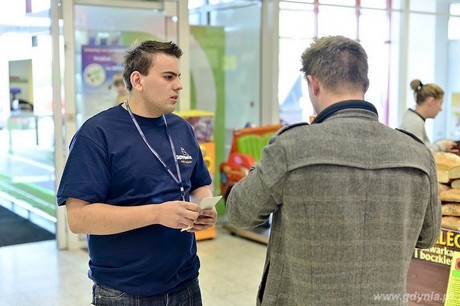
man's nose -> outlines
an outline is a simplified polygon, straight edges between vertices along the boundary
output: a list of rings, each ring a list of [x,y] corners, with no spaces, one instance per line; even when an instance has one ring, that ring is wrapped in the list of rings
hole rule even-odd
[[[182,90],[183,88],[183,87],[182,83],[180,79],[178,79],[175,87],[175,90]]]

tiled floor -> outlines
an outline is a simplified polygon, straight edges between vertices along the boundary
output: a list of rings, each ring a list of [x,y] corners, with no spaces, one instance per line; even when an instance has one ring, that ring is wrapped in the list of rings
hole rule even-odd
[[[92,282],[87,278],[88,262],[88,254],[85,250],[69,251],[58,251],[55,240],[4,247],[0,247],[0,306],[33,306],[37,305],[52,306],[73,306],[90,305]],[[201,259],[200,284],[202,291],[204,306],[251,306],[255,305],[256,294],[263,267],[266,249],[265,245],[231,235],[219,226],[217,238],[207,240],[198,241],[198,253]]]

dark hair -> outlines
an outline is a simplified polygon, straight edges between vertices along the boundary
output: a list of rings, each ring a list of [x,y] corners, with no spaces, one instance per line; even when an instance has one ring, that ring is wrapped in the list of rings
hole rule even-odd
[[[321,81],[326,88],[334,90],[334,88],[345,87],[362,90],[366,92],[369,86],[368,71],[368,57],[363,47],[357,41],[341,36],[326,36],[318,39],[312,42],[309,48],[304,51],[301,56],[302,68],[299,70],[304,73],[304,77],[311,75]]]
[[[410,86],[411,88],[414,92],[414,98],[417,105],[423,104],[423,103],[427,98],[432,97],[436,99],[442,99],[444,96],[444,92],[442,88],[436,84],[432,83],[424,84],[419,80],[415,79],[410,82]]]
[[[179,59],[183,53],[181,49],[173,42],[162,42],[150,40],[146,40],[133,46],[131,49],[126,52],[124,65],[123,78],[127,88],[129,92],[133,88],[130,79],[131,75],[134,71],[138,71],[142,75],[147,75],[149,71],[154,60],[153,54],[160,54],[160,53],[174,56]]]

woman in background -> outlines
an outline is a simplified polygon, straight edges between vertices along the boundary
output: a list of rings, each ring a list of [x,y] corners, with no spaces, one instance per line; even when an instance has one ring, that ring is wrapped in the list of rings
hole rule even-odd
[[[112,81],[112,82],[109,86],[109,90],[113,88],[115,88],[117,95],[115,103],[115,105],[117,105],[126,101],[128,97],[129,92],[128,91],[123,80],[122,75],[121,73],[118,73],[113,76]]]
[[[432,143],[428,137],[425,128],[425,120],[429,118],[435,118],[442,109],[444,94],[444,90],[435,83],[423,84],[420,80],[416,79],[410,82],[410,88],[414,91],[414,96],[416,103],[415,109],[409,108],[404,114],[400,124],[399,129],[405,130],[415,135],[427,145],[432,152],[444,151],[445,152],[451,151],[456,145],[455,141],[446,140],[442,140],[436,143]]]

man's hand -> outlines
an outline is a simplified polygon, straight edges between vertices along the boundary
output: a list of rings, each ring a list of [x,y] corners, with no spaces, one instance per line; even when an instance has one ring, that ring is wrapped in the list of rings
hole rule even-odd
[[[199,217],[200,208],[198,204],[189,202],[179,201],[169,201],[161,204],[153,205],[161,209],[160,218],[158,223],[171,228],[175,228],[179,229],[186,228],[193,225]]]
[[[205,230],[211,227],[216,223],[217,215],[216,209],[213,207],[214,208],[206,209],[202,210],[195,222],[193,224],[192,228],[191,228],[186,231],[191,232],[195,232]]]

